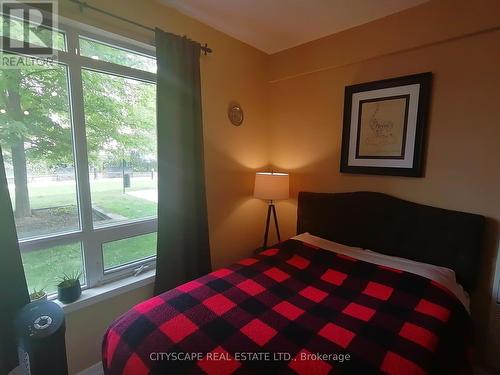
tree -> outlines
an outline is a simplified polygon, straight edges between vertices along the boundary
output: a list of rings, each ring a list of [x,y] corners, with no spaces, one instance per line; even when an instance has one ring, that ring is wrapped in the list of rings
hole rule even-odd
[[[155,116],[156,94],[154,85],[134,80],[88,70],[83,70],[82,75],[84,94],[89,163],[100,168],[103,162],[110,162],[124,159],[129,162],[133,156],[139,153],[147,155],[156,154],[156,123]]]
[[[0,69],[0,109],[4,110],[0,115],[0,142],[5,154],[5,160],[12,164],[15,184],[15,212],[17,218],[31,215],[28,187],[28,167],[36,163],[42,163],[50,169],[65,165],[74,165],[73,156],[72,131],[68,89],[67,67],[63,65],[55,63],[45,67],[24,67],[17,69]],[[93,165],[101,165],[103,161],[117,156],[127,160],[131,154],[156,154],[155,133],[155,86],[134,80],[82,69],[89,163]]]
[[[0,105],[5,112],[1,114],[0,133],[0,141],[7,155],[6,159],[12,162],[15,187],[15,213],[18,218],[31,215],[27,183],[27,153],[35,160],[41,158],[51,165],[70,161],[67,156],[71,147],[71,134],[69,125],[67,97],[61,89],[60,82],[65,79],[64,70],[60,67],[54,66],[47,68],[34,68],[4,69],[0,70]]]

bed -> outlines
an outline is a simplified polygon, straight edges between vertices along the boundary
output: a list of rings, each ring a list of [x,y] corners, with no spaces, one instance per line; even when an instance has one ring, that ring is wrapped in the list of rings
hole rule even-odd
[[[315,193],[301,192],[298,201],[297,235],[256,255],[187,283],[137,305],[110,325],[103,339],[103,365],[106,374],[246,374],[273,372],[279,374],[471,374],[470,359],[472,337],[467,292],[472,292],[476,281],[484,227],[483,216],[421,205],[374,192],[338,193]]]

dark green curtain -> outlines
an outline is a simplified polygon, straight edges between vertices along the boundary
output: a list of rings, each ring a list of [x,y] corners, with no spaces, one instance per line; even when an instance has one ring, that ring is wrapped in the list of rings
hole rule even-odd
[[[14,319],[16,314],[19,309],[29,302],[29,297],[20,253],[18,243],[17,235],[4,167],[2,153],[0,147],[0,374],[6,374],[15,367],[17,366],[17,346],[14,328]]]
[[[182,283],[207,273],[211,270],[204,169],[203,136],[200,77],[200,45],[184,37],[180,37],[157,29],[156,34],[157,80],[158,177],[158,236],[155,293],[159,294]]]

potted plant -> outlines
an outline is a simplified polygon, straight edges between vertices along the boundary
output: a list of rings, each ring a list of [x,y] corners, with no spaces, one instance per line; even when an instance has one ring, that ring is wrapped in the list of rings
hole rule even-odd
[[[81,295],[81,286],[80,282],[81,272],[76,272],[69,275],[65,273],[59,279],[59,284],[57,285],[58,293],[58,299],[62,302],[66,304],[71,303],[77,300]]]
[[[43,288],[39,290],[38,291],[35,287],[30,295],[29,294],[30,300],[31,302],[42,301],[48,300],[47,299],[47,294]]]

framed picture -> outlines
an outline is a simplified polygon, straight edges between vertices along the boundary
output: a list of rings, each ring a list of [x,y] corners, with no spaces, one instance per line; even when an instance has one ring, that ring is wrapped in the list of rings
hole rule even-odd
[[[419,74],[348,86],[345,89],[344,113],[340,172],[348,173],[421,177],[423,173],[423,159],[426,124],[427,120],[432,73],[428,72]]]

